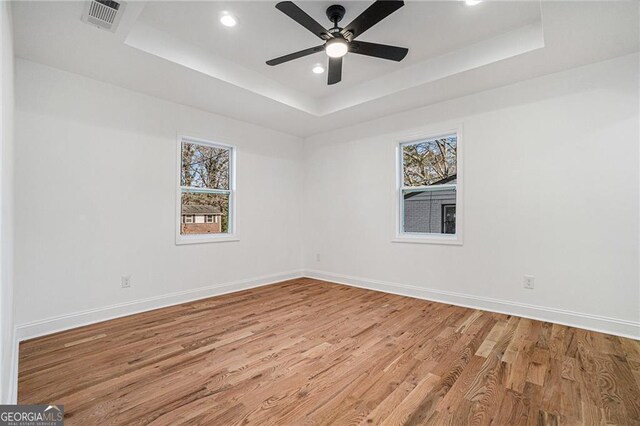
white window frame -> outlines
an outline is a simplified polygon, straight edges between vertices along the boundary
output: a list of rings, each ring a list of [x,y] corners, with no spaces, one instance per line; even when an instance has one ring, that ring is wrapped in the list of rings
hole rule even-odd
[[[463,200],[463,186],[464,178],[463,161],[464,157],[463,150],[463,130],[461,124],[460,126],[439,131],[428,131],[407,135],[395,143],[395,160],[396,178],[394,226],[394,235],[392,242],[403,243],[463,245],[463,219],[464,215]],[[404,187],[402,146],[413,144],[450,135],[457,134],[457,153],[456,202],[456,234],[428,233],[420,233],[404,232],[404,199],[403,195],[406,190],[417,190],[430,187]],[[454,186],[444,184],[441,189]]]
[[[175,236],[177,245],[189,244],[223,242],[239,241],[236,226],[236,160],[237,150],[235,146],[226,143],[218,142],[182,135],[178,135],[177,139],[176,162],[176,174],[177,178],[176,191],[176,223]],[[184,142],[203,145],[230,150],[229,161],[229,190],[195,188],[191,188],[183,187],[181,179],[182,167],[182,143]],[[228,233],[210,234],[181,234],[181,196],[184,189],[189,189],[211,193],[217,193],[224,194],[229,196],[228,228]]]

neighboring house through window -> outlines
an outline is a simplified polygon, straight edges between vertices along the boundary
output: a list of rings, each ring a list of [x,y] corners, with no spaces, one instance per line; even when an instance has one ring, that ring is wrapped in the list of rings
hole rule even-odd
[[[399,184],[398,193],[399,198],[398,231],[397,240],[407,240],[421,242],[461,242],[456,211],[461,200],[459,188],[460,181],[459,158],[459,136],[456,131],[440,136],[429,137],[415,141],[399,144],[398,161]]]
[[[235,195],[234,174],[234,148],[227,145],[184,137],[179,140],[179,176],[180,184],[178,192],[178,219],[177,243],[218,241],[229,238],[234,232],[234,199]]]
[[[455,204],[446,204],[441,207],[443,208],[442,215],[442,234],[456,234],[455,228],[456,224],[455,222],[456,208]]]

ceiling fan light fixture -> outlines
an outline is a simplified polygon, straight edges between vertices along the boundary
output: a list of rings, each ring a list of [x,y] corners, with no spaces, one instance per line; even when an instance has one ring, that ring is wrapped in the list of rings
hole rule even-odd
[[[332,58],[339,58],[344,56],[348,51],[348,46],[347,41],[342,38],[337,37],[327,41],[325,45],[325,51],[328,56]]]

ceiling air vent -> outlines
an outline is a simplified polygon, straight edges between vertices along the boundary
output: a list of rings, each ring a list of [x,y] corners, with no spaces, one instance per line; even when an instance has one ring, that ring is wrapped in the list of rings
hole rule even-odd
[[[85,22],[110,31],[115,32],[116,29],[124,10],[124,4],[111,0],[92,0],[87,3],[82,19]]]

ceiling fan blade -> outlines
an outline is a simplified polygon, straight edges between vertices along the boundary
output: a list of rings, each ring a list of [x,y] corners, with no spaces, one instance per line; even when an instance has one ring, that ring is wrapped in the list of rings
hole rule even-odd
[[[296,59],[316,53],[320,52],[324,50],[324,45],[318,46],[306,49],[286,55],[267,61],[266,64],[272,66],[277,65]]]
[[[357,17],[341,31],[343,35],[348,31],[353,34],[352,38],[354,39],[376,24],[381,21],[404,5],[404,2],[399,0],[377,0],[361,14]]]
[[[301,25],[313,33],[318,37],[324,40],[332,38],[329,32],[321,25],[291,1],[283,1],[276,4],[276,8],[281,11]]]
[[[337,83],[341,81],[342,69],[342,57],[337,58],[333,58],[329,57],[328,74],[328,85],[332,85]]]
[[[400,61],[405,58],[408,52],[407,48],[400,47],[381,44],[358,41],[352,41],[349,45],[349,51],[353,53],[385,59],[396,61]]]

